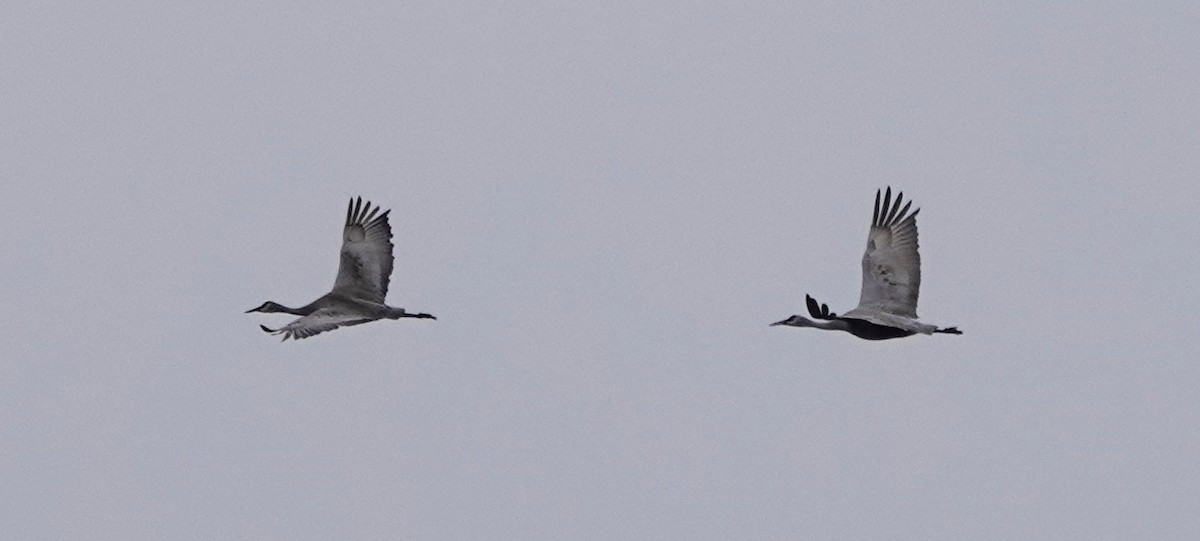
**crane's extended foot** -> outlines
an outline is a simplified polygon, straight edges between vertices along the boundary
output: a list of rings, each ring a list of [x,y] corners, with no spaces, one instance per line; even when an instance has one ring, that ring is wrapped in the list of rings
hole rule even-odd
[[[936,333],[942,333],[959,335],[964,334],[955,327],[948,327],[940,329],[933,331]]]

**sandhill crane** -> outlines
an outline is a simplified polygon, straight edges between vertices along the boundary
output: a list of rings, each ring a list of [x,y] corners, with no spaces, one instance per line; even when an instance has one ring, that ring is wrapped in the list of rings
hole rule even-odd
[[[291,308],[269,301],[246,312],[287,313],[302,317],[278,329],[273,329],[260,325],[265,332],[272,334],[283,334],[283,340],[305,338],[343,326],[355,325],[381,319],[418,318],[437,319],[432,315],[424,313],[415,314],[384,304],[393,267],[393,255],[392,232],[387,218],[390,210],[376,216],[380,208],[359,198],[350,200],[343,235],[339,270],[332,291],[309,304],[298,308]]]
[[[916,311],[920,282],[920,259],[918,251],[918,233],[915,219],[920,209],[908,214],[911,201],[901,209],[903,194],[898,192],[895,202],[891,203],[891,190],[889,186],[881,204],[880,193],[877,189],[873,218],[862,263],[862,284],[859,306],[839,316],[827,307],[806,294],[807,309],[812,317],[823,321],[815,321],[796,315],[772,324],[845,331],[863,339],[880,340],[910,336],[917,333],[928,334],[936,333],[963,334],[955,327],[942,328],[918,322]]]

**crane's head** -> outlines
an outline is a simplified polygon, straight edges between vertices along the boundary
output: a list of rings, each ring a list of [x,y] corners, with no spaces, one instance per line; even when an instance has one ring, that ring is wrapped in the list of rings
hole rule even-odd
[[[245,313],[258,312],[269,313],[284,312],[284,308],[280,305],[271,301],[266,301],[261,305],[246,311]]]

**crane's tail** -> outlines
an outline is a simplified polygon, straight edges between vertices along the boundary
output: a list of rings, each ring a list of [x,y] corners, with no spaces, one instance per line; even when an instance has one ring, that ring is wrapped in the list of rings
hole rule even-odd
[[[960,335],[963,333],[955,327],[947,327],[945,328],[941,328],[932,332],[936,333],[940,333]]]
[[[410,313],[401,308],[394,308],[386,317],[390,319],[410,318],[431,319],[436,320],[436,317],[427,313]],[[362,322],[371,321],[369,320],[363,320],[363,321],[352,323],[350,324],[356,324]]]

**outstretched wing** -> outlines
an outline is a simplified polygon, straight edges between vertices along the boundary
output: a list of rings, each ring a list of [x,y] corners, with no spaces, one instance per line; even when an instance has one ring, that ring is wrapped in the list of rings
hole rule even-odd
[[[911,201],[901,209],[903,194],[898,192],[895,202],[891,203],[891,191],[889,186],[880,205],[880,192],[877,191],[873,220],[862,262],[863,274],[859,308],[876,310],[886,313],[915,318],[920,286],[920,259],[918,251],[918,233],[915,219],[920,209],[908,214]]]
[[[296,320],[278,329],[273,329],[260,325],[264,331],[274,335],[283,334],[283,342],[290,338],[297,340],[309,337],[344,326],[349,326],[374,321],[376,318],[365,318],[360,314],[355,314],[331,308],[324,308]]]
[[[390,210],[376,216],[381,207],[373,207],[369,201],[364,205],[360,197],[350,200],[344,229],[339,268],[333,291],[354,298],[384,304],[393,268],[393,249],[391,228],[387,218]]]

